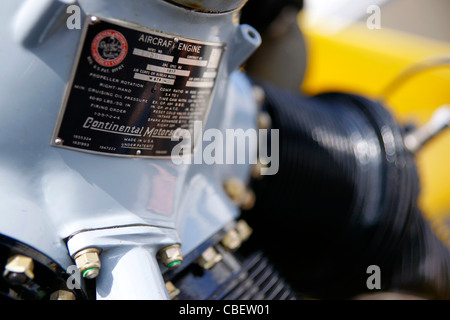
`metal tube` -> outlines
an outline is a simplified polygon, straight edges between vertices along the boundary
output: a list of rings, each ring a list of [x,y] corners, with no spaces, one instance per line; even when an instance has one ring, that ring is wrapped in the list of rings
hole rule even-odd
[[[120,247],[102,252],[102,272],[97,278],[97,300],[169,300],[168,293],[160,288],[166,288],[162,277],[155,254],[151,249],[138,246],[133,248],[125,247]]]
[[[410,133],[405,136],[404,141],[405,146],[410,152],[414,154],[418,152],[424,145],[435,137],[440,133],[450,126],[450,105],[444,105],[437,109],[434,113],[432,117],[429,122]]]

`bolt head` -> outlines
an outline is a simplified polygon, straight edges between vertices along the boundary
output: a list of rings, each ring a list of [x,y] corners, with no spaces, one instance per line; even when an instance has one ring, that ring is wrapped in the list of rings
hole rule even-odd
[[[215,265],[222,260],[222,255],[216,251],[214,247],[208,247],[210,248],[206,249],[196,261],[203,269],[208,270],[212,268]]]
[[[21,255],[16,255],[9,258],[5,267],[3,274],[4,279],[13,285],[21,285],[26,283],[34,278],[34,272],[33,274],[34,265],[33,260],[29,257]]]
[[[239,220],[236,225],[235,231],[236,230],[242,242],[246,240],[250,237],[253,232],[253,230],[248,224],[245,220]]]
[[[247,189],[245,193],[241,206],[241,209],[246,210],[251,210],[254,206],[256,202],[256,196],[252,189]]]
[[[238,233],[235,229],[231,229],[222,239],[221,242],[225,249],[229,251],[235,250],[241,246],[242,242],[241,238]]]
[[[177,288],[175,286],[171,281],[169,281],[165,283],[165,285],[169,295],[169,298],[172,300],[177,296],[180,294],[180,290]]]
[[[259,129],[266,129],[266,130],[270,129],[272,124],[272,120],[270,116],[267,112],[261,111],[258,116],[257,120]]]
[[[99,250],[95,248],[90,248],[79,251],[75,254],[74,258],[75,262],[81,273],[84,278],[88,279],[92,279],[98,276],[100,271],[101,265],[99,254]]]
[[[162,249],[158,252],[158,258],[159,256],[161,262],[168,268],[172,270],[178,268],[183,260],[182,252],[181,251],[180,246],[179,244],[175,244],[170,246],[169,246]]]
[[[268,163],[267,159],[264,159],[265,164],[261,162],[261,159],[258,159],[257,163],[254,165],[253,165],[251,173],[252,178],[259,180],[260,180],[263,178],[262,171],[263,168],[267,168],[268,167],[267,163]]]
[[[246,187],[244,183],[240,180],[236,178],[230,178],[224,182],[224,187],[225,191],[229,197],[233,202],[237,204],[241,204],[243,201],[245,197],[246,191]]]
[[[50,295],[50,300],[76,300],[76,298],[73,292],[66,290],[60,290],[56,291]]]

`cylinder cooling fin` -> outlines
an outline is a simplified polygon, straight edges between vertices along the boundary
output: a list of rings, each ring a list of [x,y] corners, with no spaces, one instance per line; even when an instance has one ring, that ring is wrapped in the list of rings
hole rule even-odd
[[[368,266],[375,265],[381,269],[381,290],[407,291],[426,298],[445,299],[450,298],[450,252],[433,233],[417,205],[420,186],[414,156],[405,149],[403,141],[405,131],[395,120],[387,109],[379,103],[360,96],[342,93],[327,93],[312,97],[306,97],[266,84],[262,84],[266,97],[264,108],[272,117],[272,129],[278,129],[280,134],[280,169],[277,175],[252,180],[257,200],[254,208],[244,216],[256,231],[251,241],[257,246],[263,247],[293,286],[303,294],[318,298],[350,298],[367,291]]]

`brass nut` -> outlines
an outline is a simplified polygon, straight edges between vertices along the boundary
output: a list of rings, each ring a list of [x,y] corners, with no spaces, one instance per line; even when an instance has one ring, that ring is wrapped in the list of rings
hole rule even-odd
[[[235,250],[240,247],[242,243],[250,237],[253,232],[252,228],[249,226],[245,220],[239,220],[236,225],[235,228],[231,230],[222,238],[221,242],[225,249],[229,251]]]
[[[239,220],[236,225],[236,228],[235,228],[242,242],[246,240],[250,237],[253,232],[252,228],[249,226],[245,220]]]
[[[270,113],[264,112],[266,111],[261,111],[258,115],[257,120],[258,128],[261,129],[270,129],[272,125],[272,120],[269,114]]]
[[[225,191],[233,203],[239,206],[244,210],[250,210],[254,206],[256,199],[254,192],[250,189],[248,189],[242,181],[236,178],[230,178],[224,182],[223,186]]]
[[[215,265],[222,260],[222,255],[216,251],[216,249],[212,247],[207,248],[196,261],[199,265],[201,267],[206,270],[210,269]]]
[[[166,288],[169,295],[169,298],[172,300],[177,296],[180,294],[180,290],[177,288],[175,286],[171,281],[169,281],[165,283]]]
[[[162,264],[166,266],[167,268],[172,270],[178,268],[182,262],[183,258],[179,243],[165,247],[158,252],[158,256]]]
[[[246,210],[251,210],[254,206],[256,202],[256,196],[252,189],[247,189],[245,193],[244,198],[240,207],[241,209]]]
[[[34,264],[33,260],[29,257],[18,254],[11,257],[8,260],[3,273],[3,278],[11,284],[15,285],[19,285],[24,284],[34,278],[33,268],[34,270]]]
[[[76,300],[76,298],[73,292],[66,290],[60,290],[56,291],[50,295],[50,300]]]
[[[238,233],[235,229],[231,229],[222,239],[221,242],[224,247],[229,251],[235,250],[236,249],[240,247],[242,243],[242,241]]]
[[[88,248],[80,251],[75,254],[74,259],[78,268],[79,268],[80,272],[84,278],[88,279],[92,279],[96,278],[99,274],[101,267],[101,263],[99,255],[100,251],[96,248]]]
[[[246,187],[244,183],[240,180],[236,178],[230,178],[224,182],[224,187],[225,191],[229,197],[234,203],[239,205],[243,202],[246,192]]]
[[[262,173],[262,169],[264,169],[268,168],[268,162],[265,158],[265,164],[264,165],[260,159],[258,159],[256,164],[255,164],[252,166],[251,175],[253,179],[261,180],[263,177]]]

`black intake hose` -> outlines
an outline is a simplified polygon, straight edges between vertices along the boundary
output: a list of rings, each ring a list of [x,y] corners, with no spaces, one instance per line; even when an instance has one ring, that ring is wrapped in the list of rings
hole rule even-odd
[[[420,187],[414,156],[407,152],[403,145],[403,128],[398,125],[388,110],[378,103],[360,96],[341,93],[327,93],[312,97],[306,97],[264,84],[266,96],[265,110],[272,116],[272,129],[279,129],[280,139],[280,160],[279,171],[276,175],[255,179],[251,183],[257,198],[255,207],[243,215],[254,228],[253,244],[265,249],[283,271],[285,277],[301,293],[315,298],[330,299],[347,299],[359,294],[369,292],[366,282],[370,275],[366,269],[371,265],[379,266],[381,271],[381,290],[403,291],[434,299],[450,299],[450,252],[433,233],[418,207],[417,203]]]

